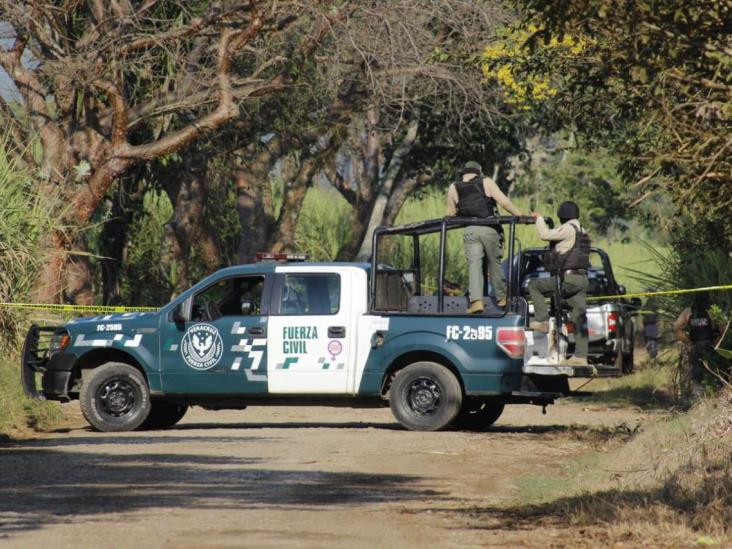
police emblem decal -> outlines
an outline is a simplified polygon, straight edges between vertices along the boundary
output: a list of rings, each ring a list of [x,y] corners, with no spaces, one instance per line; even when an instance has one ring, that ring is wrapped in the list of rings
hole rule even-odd
[[[188,328],[181,342],[181,353],[186,363],[191,367],[197,370],[207,370],[215,366],[219,361],[223,354],[223,343],[217,328],[208,324],[197,324]]]

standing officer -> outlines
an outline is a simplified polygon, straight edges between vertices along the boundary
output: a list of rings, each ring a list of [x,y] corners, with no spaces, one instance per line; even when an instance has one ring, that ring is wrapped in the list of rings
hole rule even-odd
[[[586,271],[589,267],[590,239],[586,232],[582,229],[579,220],[579,207],[574,202],[568,201],[560,204],[557,214],[562,225],[555,229],[549,229],[541,214],[535,212],[531,214],[536,218],[536,227],[539,237],[543,240],[557,243],[552,251],[548,253],[547,269],[554,273],[550,278],[534,279],[529,282],[529,291],[535,312],[535,320],[531,322],[529,327],[533,330],[549,333],[549,310],[544,298],[554,294],[558,275],[561,282],[562,295],[570,307],[570,319],[574,325],[575,345],[575,355],[565,362],[569,365],[587,365],[588,339],[586,313],[586,295],[589,284]]]
[[[703,390],[703,383],[705,376],[703,361],[713,362],[713,351],[716,340],[720,334],[708,311],[710,304],[709,296],[705,291],[695,295],[690,307],[684,308],[674,323],[674,329],[677,340],[681,341],[689,346],[691,388],[692,396],[699,397]]]
[[[485,306],[483,300],[484,281],[483,268],[483,257],[487,259],[488,271],[495,290],[498,307],[506,307],[505,283],[501,267],[502,251],[502,237],[499,226],[495,227],[489,226],[469,226],[465,228],[463,239],[469,274],[469,288],[468,293],[470,304],[467,312],[471,314],[484,312]],[[474,161],[468,161],[462,171],[460,180],[450,185],[447,194],[447,216],[474,217],[486,218],[497,216],[497,204],[516,216],[522,215],[520,211],[503,193],[491,178],[482,177],[481,165]]]

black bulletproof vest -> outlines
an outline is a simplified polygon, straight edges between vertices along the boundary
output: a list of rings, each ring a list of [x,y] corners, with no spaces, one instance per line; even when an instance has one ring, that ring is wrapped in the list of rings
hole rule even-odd
[[[575,242],[572,248],[568,251],[561,255],[562,270],[579,269],[588,269],[590,265],[589,258],[591,244],[591,240],[588,234],[579,230],[573,225],[571,225],[575,232]]]
[[[714,335],[713,333],[712,322],[711,318],[707,311],[695,312],[692,308],[692,313],[689,322],[689,336],[692,341],[712,340]]]
[[[467,182],[459,181],[455,183],[458,196],[458,202],[457,207],[459,216],[464,217],[491,217],[496,215],[496,201],[491,197],[486,196],[483,184],[482,178],[476,176]]]

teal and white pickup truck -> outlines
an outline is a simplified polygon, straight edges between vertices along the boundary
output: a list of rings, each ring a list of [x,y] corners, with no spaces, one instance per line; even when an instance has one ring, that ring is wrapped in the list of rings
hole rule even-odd
[[[488,224],[506,227],[509,256],[513,256],[516,224],[533,222],[533,218],[499,217],[490,219],[448,218],[399,227],[378,228],[374,235],[372,263],[304,263],[291,256],[264,256],[265,261],[226,268],[209,276],[155,312],[117,314],[75,319],[61,326],[32,327],[27,336],[20,366],[25,389],[32,396],[61,401],[79,399],[82,412],[92,426],[103,432],[172,427],[191,405],[214,409],[241,409],[255,405],[325,405],[358,407],[389,406],[402,426],[415,430],[439,430],[453,425],[465,428],[481,428],[496,422],[506,404],[527,403],[544,406],[571,394],[567,377],[592,375],[592,368],[543,367],[524,371],[527,336],[527,302],[509,282],[507,309],[498,309],[489,296],[484,314],[466,315],[467,298],[446,295],[445,264],[448,232],[469,225]],[[397,252],[401,260],[388,262],[386,257]]]

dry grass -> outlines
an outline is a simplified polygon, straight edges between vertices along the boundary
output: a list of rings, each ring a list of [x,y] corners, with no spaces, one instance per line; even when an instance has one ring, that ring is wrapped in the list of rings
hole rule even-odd
[[[577,535],[575,546],[595,546],[606,543],[627,546],[679,547],[705,545],[732,546],[732,393],[698,403],[686,414],[673,414],[654,421],[628,442],[612,449],[587,455],[569,464],[562,476],[552,480],[540,477],[527,477],[520,482],[523,505],[499,512],[511,529],[532,523],[550,529],[564,525],[567,535]]]

